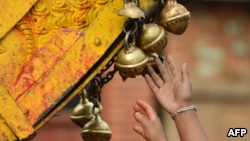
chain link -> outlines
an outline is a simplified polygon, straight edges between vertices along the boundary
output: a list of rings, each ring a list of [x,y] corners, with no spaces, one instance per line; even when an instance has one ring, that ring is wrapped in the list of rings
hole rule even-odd
[[[97,74],[93,79],[94,83],[96,83],[101,89],[104,85],[104,84],[108,83],[114,76],[117,71],[114,67],[114,70],[111,71],[107,73],[108,74],[104,77],[103,78],[103,73],[107,71],[114,63],[116,59],[116,54],[107,64],[106,66],[102,68],[102,70],[98,73]]]
[[[99,106],[96,101],[101,102],[101,95],[100,97],[101,92],[101,88],[112,79],[117,71],[114,67],[114,70],[108,72],[105,77],[103,77],[103,73],[107,71],[114,63],[116,59],[117,53],[107,64],[106,66],[102,68],[100,72],[96,74],[96,76],[92,79],[90,83],[91,83],[91,87],[90,85],[88,92],[89,92],[88,98],[94,105],[94,107],[99,107]],[[96,91],[97,87],[98,87],[99,91]]]

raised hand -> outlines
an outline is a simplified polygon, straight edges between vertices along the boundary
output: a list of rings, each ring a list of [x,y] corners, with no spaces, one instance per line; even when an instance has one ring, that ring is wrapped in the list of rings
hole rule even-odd
[[[134,125],[133,130],[134,128],[134,131],[141,135],[147,141],[167,141],[167,139],[163,129],[162,124],[159,118],[156,113],[150,105],[143,101],[139,99],[134,107],[135,114],[134,112],[134,119],[135,117],[136,121],[140,123],[140,125]]]
[[[157,99],[164,109],[170,114],[171,114],[175,111],[187,106],[191,106],[191,92],[192,94],[191,84],[186,65],[186,63],[183,64],[180,73],[172,56],[168,54],[167,59],[167,63],[170,70],[170,75],[166,68],[158,58],[154,60],[160,72],[161,77],[157,75],[153,69],[148,65],[148,74],[145,75],[145,78],[149,86],[155,95]],[[188,110],[177,115],[174,119],[181,141],[208,141],[208,139],[200,121],[199,120],[198,116],[194,110]],[[144,131],[144,135],[147,130],[143,130]],[[153,133],[156,134],[158,133]]]
[[[149,74],[146,74],[145,77],[146,81],[156,97],[159,102],[168,113],[170,114],[179,109],[190,105],[191,99],[191,91],[192,91],[190,78],[187,70],[186,63],[183,64],[180,72],[172,56],[168,54],[167,59],[167,63],[169,67],[170,71],[170,75],[168,72],[166,68],[162,63],[159,58],[156,58],[155,61],[156,65],[160,71],[161,77],[158,75],[156,73],[151,66],[147,66]]]

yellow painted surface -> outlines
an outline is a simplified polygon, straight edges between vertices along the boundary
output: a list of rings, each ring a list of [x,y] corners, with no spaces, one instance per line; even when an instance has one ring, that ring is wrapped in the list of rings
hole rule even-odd
[[[30,9],[37,1],[38,0],[0,0],[0,35],[0,39],[10,30],[13,28],[13,27]]]
[[[28,137],[34,133],[34,130],[32,126],[26,118],[22,111],[19,108],[15,102],[12,98],[8,93],[8,92],[4,87],[0,81],[0,110],[0,121],[2,130],[4,130],[0,136],[2,136],[2,138],[7,138],[7,137],[12,139],[15,138],[15,134],[20,140],[23,139],[24,139]]]
[[[39,0],[19,22],[0,40],[0,80],[2,84],[0,88],[1,95],[5,97],[11,97],[11,99],[1,99],[7,102],[11,101],[19,110],[22,109],[22,114],[27,116],[28,124],[23,127],[31,125],[37,130],[44,124],[77,94],[78,90],[84,87],[106,64],[122,46],[122,42],[120,43],[110,51],[110,47],[122,32],[123,23],[127,19],[116,14],[123,6],[123,1],[117,0],[112,1],[104,0],[74,1]],[[19,138],[27,137],[32,133],[26,129],[24,134],[18,134],[13,130],[11,126],[7,124],[2,124],[0,129],[10,129],[9,135],[13,132]],[[152,5],[153,1],[149,0],[141,2],[141,6],[145,9]],[[0,109],[3,113],[8,109]],[[5,31],[0,25],[0,31]],[[13,116],[10,112],[7,116]],[[19,124],[15,122],[15,127]],[[6,132],[0,130],[0,133]],[[1,102],[0,106],[4,106]],[[24,112],[28,110],[28,114]],[[11,141],[12,136],[9,136]],[[21,124],[27,124],[23,122]]]
[[[9,127],[3,118],[0,116],[0,133],[1,133],[0,137],[0,141],[6,141],[11,140],[9,141],[17,140],[17,138],[10,128]]]

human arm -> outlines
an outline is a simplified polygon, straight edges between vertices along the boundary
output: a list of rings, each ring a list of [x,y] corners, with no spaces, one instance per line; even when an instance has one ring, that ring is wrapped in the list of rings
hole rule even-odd
[[[192,91],[190,78],[187,70],[186,63],[183,64],[181,68],[181,74],[172,56],[168,54],[167,59],[167,63],[169,67],[170,71],[170,76],[168,73],[166,68],[157,57],[155,60],[156,65],[160,71],[161,77],[155,73],[152,67],[148,66],[148,72],[150,73],[145,75],[145,78],[149,86],[155,95],[155,96],[164,109],[170,114],[171,114],[175,111],[180,109],[191,105],[191,95]],[[203,128],[195,111],[189,110],[178,114],[174,119],[179,135],[182,141],[206,141],[208,140],[205,133]]]
[[[134,117],[136,120],[140,125],[134,125],[133,130],[134,128],[134,131],[141,135],[146,141],[167,141],[167,139],[163,129],[162,124],[159,118],[154,110],[150,105],[145,102],[141,100],[137,100],[135,105],[134,108],[135,114],[134,112]]]

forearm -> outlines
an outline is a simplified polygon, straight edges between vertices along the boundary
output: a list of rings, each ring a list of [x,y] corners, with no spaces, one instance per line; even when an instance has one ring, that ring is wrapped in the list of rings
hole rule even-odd
[[[174,118],[175,123],[180,137],[181,139],[181,141],[208,141],[207,137],[202,126],[198,117],[198,116],[195,111],[191,110],[190,111],[186,111],[181,113]]]

